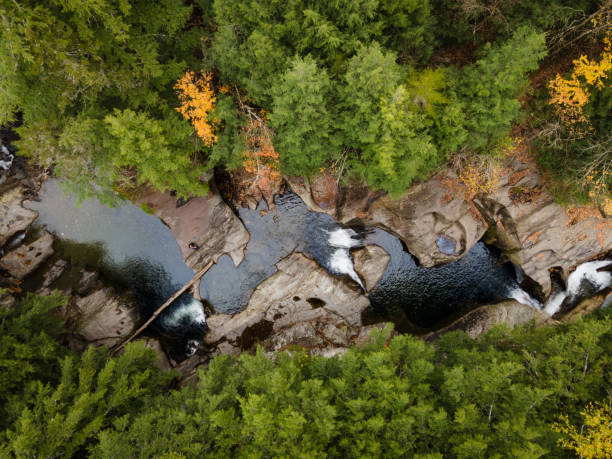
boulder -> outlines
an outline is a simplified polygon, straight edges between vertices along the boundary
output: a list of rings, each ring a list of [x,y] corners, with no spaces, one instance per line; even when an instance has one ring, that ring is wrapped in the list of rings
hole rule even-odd
[[[323,212],[335,216],[337,195],[337,178],[331,174],[326,172],[315,176],[309,179],[297,176],[289,176],[284,178],[293,192],[299,195],[310,211]]]
[[[565,322],[570,322],[578,318],[591,313],[597,309],[604,306],[609,299],[612,298],[612,294],[610,294],[610,289],[596,294],[588,298],[581,300],[576,307],[569,311],[560,318],[560,321]]]
[[[369,245],[362,249],[357,250],[353,252],[354,264],[354,268],[355,270],[365,282],[366,291],[371,291],[382,278],[386,270],[391,257],[385,250],[378,246],[374,245]]]
[[[169,226],[178,244],[186,264],[195,271],[199,270],[210,260],[216,261],[220,256],[228,253],[236,266],[244,259],[244,250],[249,239],[249,234],[238,218],[223,200],[216,189],[212,189],[208,196],[190,198],[185,204],[177,207],[177,196],[172,196],[170,192],[162,193],[146,186],[140,192],[134,203],[150,209]],[[199,248],[194,250],[189,247],[190,242],[195,242]]]
[[[446,327],[426,335],[425,339],[430,340],[434,339],[447,332],[457,330],[463,330],[473,338],[475,338],[485,333],[497,324],[504,324],[511,327],[535,320],[537,325],[541,325],[552,321],[548,315],[543,312],[529,306],[524,305],[513,300],[509,300],[492,305],[482,306],[471,311],[462,317]]]
[[[7,271],[11,277],[18,279],[22,279],[32,272],[46,259],[53,253],[53,243],[54,239],[52,235],[45,230],[41,237],[30,244],[20,246],[3,256],[0,260],[0,269]]]
[[[60,259],[55,262],[43,275],[43,280],[42,287],[47,288],[61,276],[64,272],[68,265],[68,261]]]
[[[10,309],[16,306],[17,305],[17,301],[15,298],[9,291],[0,289],[0,309]]]
[[[0,248],[13,236],[18,233],[26,230],[34,221],[38,215],[35,211],[22,207],[23,193],[23,187],[17,186],[0,195]]]
[[[329,274],[315,262],[298,253],[294,253],[277,263],[278,271],[259,285],[254,292],[246,308],[233,316],[225,315],[212,315],[207,320],[210,330],[203,340],[210,346],[219,346],[223,341],[245,350],[257,343],[262,343],[267,350],[278,350],[294,344],[307,348],[319,348],[331,345],[335,347],[349,345],[353,337],[357,336],[362,325],[361,312],[370,305],[369,301],[357,287]]]
[[[110,288],[102,288],[85,297],[76,299],[77,314],[76,321],[76,332],[85,340],[96,345],[114,346],[129,336],[138,324],[139,316],[136,306]]]

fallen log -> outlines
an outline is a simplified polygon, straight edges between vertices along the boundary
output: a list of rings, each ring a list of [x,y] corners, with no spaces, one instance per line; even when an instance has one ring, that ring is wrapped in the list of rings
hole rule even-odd
[[[158,316],[161,312],[173,303],[176,299],[193,285],[207,272],[214,263],[213,261],[209,261],[206,266],[199,271],[191,280],[190,282],[186,284],[179,290],[175,293],[162,305],[153,313],[151,317],[125,340],[121,343],[112,349],[111,354],[115,355],[131,341],[147,328]]]

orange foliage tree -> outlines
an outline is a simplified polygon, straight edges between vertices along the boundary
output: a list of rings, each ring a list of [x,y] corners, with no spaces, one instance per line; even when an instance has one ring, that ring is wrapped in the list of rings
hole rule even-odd
[[[244,148],[242,167],[232,174],[241,200],[249,196],[258,201],[264,197],[270,209],[274,208],[273,196],[280,191],[282,180],[280,169],[279,156],[272,143],[273,132],[267,127],[267,120],[265,111],[255,109],[244,102],[237,88],[236,91],[239,107],[246,119],[243,129]]]
[[[243,165],[245,171],[253,176],[251,187],[256,187],[261,193],[272,208],[272,199],[274,194],[278,188],[282,179],[280,171],[279,157],[272,144],[270,137],[269,132],[264,119],[249,118],[245,127],[245,140],[246,146]]]
[[[202,72],[199,76],[192,71],[187,71],[183,77],[179,80],[174,87],[178,94],[181,105],[175,109],[192,123],[196,130],[198,137],[209,147],[213,145],[217,139],[212,121],[212,114],[215,108],[216,100],[211,83],[211,73]]]

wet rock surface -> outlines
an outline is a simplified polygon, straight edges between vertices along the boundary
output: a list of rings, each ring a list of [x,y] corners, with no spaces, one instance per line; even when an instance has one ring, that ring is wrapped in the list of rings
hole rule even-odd
[[[12,237],[18,233],[26,230],[34,221],[37,217],[38,213],[22,206],[22,202],[24,198],[23,194],[24,190],[22,186],[17,186],[0,195],[0,248]]]
[[[302,177],[293,176],[285,177],[285,179],[294,193],[298,194],[304,202],[309,210],[319,212],[325,212],[335,217],[336,206],[336,202],[338,198],[337,192],[338,190],[336,177],[328,173],[323,173],[315,176],[309,179]]]
[[[39,265],[53,253],[53,245],[54,237],[49,233],[44,231],[41,237],[40,237],[30,244],[26,245],[22,245],[4,255],[0,260],[0,269],[4,270],[11,276],[16,279],[22,279],[38,268]]]
[[[353,337],[358,336],[361,326],[361,313],[369,304],[369,300],[362,294],[361,290],[329,274],[315,262],[298,253],[294,253],[277,264],[278,271],[259,285],[253,294],[245,310],[232,316],[224,315],[214,315],[208,318],[209,332],[205,337],[205,341],[209,346],[219,348],[224,342],[235,348],[247,349],[260,342],[268,350],[282,349],[294,345],[311,349],[332,345],[347,346]]]
[[[561,267],[566,273],[573,266],[612,249],[612,218],[604,218],[596,209],[582,208],[566,208],[554,202],[554,198],[542,187],[542,177],[538,174],[534,164],[513,158],[507,166],[508,173],[501,177],[499,185],[490,197],[483,196],[476,200],[479,204],[487,218],[496,222],[497,245],[508,250],[516,250],[517,260],[525,273],[540,284],[546,293],[550,291],[549,269],[556,266]]]
[[[425,336],[425,340],[432,340],[449,331],[462,330],[473,338],[480,336],[498,324],[502,324],[512,327],[534,320],[537,325],[541,325],[552,322],[549,316],[544,313],[533,308],[522,304],[515,301],[511,300],[491,305],[483,306],[473,310],[446,327]]]
[[[566,208],[554,202],[554,198],[545,190],[544,180],[538,170],[537,164],[527,155],[510,156],[503,165],[496,185],[490,193],[476,195],[472,200],[465,200],[465,188],[452,170],[447,169],[425,182],[414,186],[396,200],[383,193],[369,190],[365,185],[354,185],[340,190],[341,198],[336,200],[336,207],[324,210],[312,200],[312,189],[308,182],[290,178],[289,183],[292,189],[303,198],[311,210],[326,211],[343,223],[358,221],[365,225],[378,226],[400,237],[422,266],[427,267],[446,263],[462,257],[488,232],[494,245],[511,254],[514,262],[520,265],[524,272],[541,286],[544,295],[550,291],[549,269],[558,266],[566,272],[574,265],[593,258],[612,249],[612,218],[606,218],[595,208]]]
[[[95,271],[90,271],[82,268],[80,272],[81,276],[77,289],[77,293],[82,296],[86,295],[96,288],[99,288],[101,283],[99,279],[99,274]]]
[[[157,367],[164,371],[171,369],[171,365],[169,360],[161,345],[160,341],[154,338],[150,337],[146,337],[138,341],[143,343],[145,347],[151,349],[156,353],[157,357],[155,363]]]
[[[151,210],[169,226],[178,244],[186,264],[193,270],[199,270],[210,260],[216,261],[220,256],[228,253],[236,266],[244,259],[244,250],[249,239],[249,234],[240,221],[214,188],[208,196],[192,198],[177,208],[177,198],[169,192],[163,193],[145,187],[139,194],[135,203]],[[188,247],[192,241],[197,245],[196,249]]]
[[[79,298],[75,301],[76,311],[76,324],[75,331],[85,342],[98,345],[114,346],[126,338],[137,326],[139,319],[136,306],[127,298],[120,295],[111,288],[106,287],[98,290],[85,297]]]

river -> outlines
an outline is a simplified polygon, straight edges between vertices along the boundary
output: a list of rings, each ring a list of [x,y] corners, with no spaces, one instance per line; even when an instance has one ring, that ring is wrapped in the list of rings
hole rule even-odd
[[[353,269],[351,250],[367,244],[378,244],[392,256],[381,282],[368,294],[372,304],[370,315],[395,322],[403,329],[433,329],[459,313],[481,305],[512,298],[534,305],[540,304],[519,286],[522,274],[519,268],[504,259],[497,250],[480,242],[461,259],[440,267],[421,268],[398,238],[380,229],[344,228],[327,214],[309,211],[297,195],[289,192],[275,198],[276,208],[270,211],[263,200],[256,210],[240,208],[238,215],[251,235],[244,260],[237,268],[228,255],[222,256],[203,278],[200,287],[201,296],[219,313],[236,313],[246,306],[253,291],[260,283],[276,271],[275,264],[296,250],[312,258],[333,275],[344,276],[352,282],[362,283]],[[193,271],[184,264],[179,248],[169,229],[161,220],[126,201],[111,209],[92,198],[78,204],[75,197],[63,193],[56,180],[48,180],[43,184],[38,201],[29,206],[40,213],[37,222],[56,234],[65,243],[95,245],[101,255],[87,258],[87,263],[114,281],[135,292],[143,315],[148,316],[176,290],[191,279]],[[166,310],[154,324],[153,330],[169,342],[175,356],[194,352],[205,329],[203,305],[188,295],[184,296]]]

